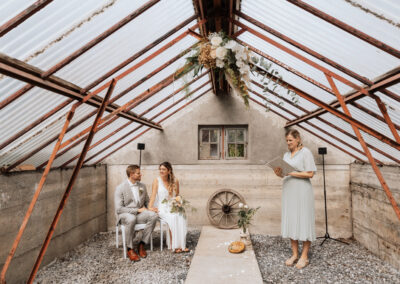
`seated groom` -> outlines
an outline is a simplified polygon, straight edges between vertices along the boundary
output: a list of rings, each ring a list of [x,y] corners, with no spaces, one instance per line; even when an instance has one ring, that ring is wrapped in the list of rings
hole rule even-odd
[[[140,257],[144,258],[148,255],[145,250],[144,245],[149,243],[152,231],[153,231],[158,217],[156,209],[152,210],[147,209],[149,198],[145,185],[140,182],[141,178],[140,168],[136,165],[131,165],[127,167],[126,172],[128,178],[116,188],[115,195],[115,208],[117,216],[117,225],[120,221],[126,228],[126,239],[129,259],[133,261],[139,261]],[[141,231],[135,232],[134,228],[136,224],[146,224],[146,227]],[[138,247],[138,255],[134,249],[134,245]]]

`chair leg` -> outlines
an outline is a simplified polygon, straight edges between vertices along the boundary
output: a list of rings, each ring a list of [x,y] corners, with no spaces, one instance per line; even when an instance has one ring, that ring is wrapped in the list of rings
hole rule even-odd
[[[116,248],[120,247],[119,246],[119,235],[118,237],[119,233],[119,227],[117,224],[116,229]]]
[[[162,252],[163,250],[163,224],[161,220],[160,222],[160,246]]]
[[[122,238],[123,245],[124,259],[128,258],[127,257],[126,239],[125,232],[125,226],[121,226]]]

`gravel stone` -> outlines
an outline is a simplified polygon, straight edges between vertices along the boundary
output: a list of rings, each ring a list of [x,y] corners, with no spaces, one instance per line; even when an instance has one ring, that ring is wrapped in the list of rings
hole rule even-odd
[[[291,256],[291,251],[290,240],[279,237],[274,237],[262,235],[251,235],[253,246],[264,283],[360,283],[364,284],[369,283],[400,283],[400,271],[383,261],[363,247],[357,242],[353,240],[346,240],[350,245],[343,244],[332,240],[327,239],[321,247],[322,238],[312,243],[309,253],[310,264],[300,271],[294,267],[288,267],[284,265],[285,260]]]
[[[158,283],[184,283],[189,269],[200,234],[200,230],[189,230],[187,237],[187,243],[190,253],[175,254],[168,250],[160,251],[159,232],[154,232],[153,240],[154,248],[153,252],[148,251],[147,258],[135,263],[123,259],[122,247],[115,248],[115,232],[101,233],[52,262],[40,270],[34,283]],[[400,283],[400,271],[396,269],[374,255],[354,240],[346,240],[350,245],[346,245],[332,240],[325,241],[324,245],[320,247],[321,239],[312,243],[309,256],[310,264],[300,271],[293,267],[286,267],[283,262],[291,255],[290,240],[263,235],[251,235],[253,246],[264,283]]]
[[[61,257],[56,259],[40,270],[34,282],[46,284],[55,283],[148,283],[182,283],[186,278],[189,268],[200,234],[200,230],[189,230],[187,236],[187,246],[191,251],[187,253],[176,254],[164,248],[162,252],[160,250],[160,236],[158,231],[153,233],[153,243],[154,247],[152,253],[147,246],[148,257],[137,262],[132,262],[128,259],[123,259],[123,252],[121,242],[118,250],[115,245],[115,232],[109,232],[97,234],[92,238]]]

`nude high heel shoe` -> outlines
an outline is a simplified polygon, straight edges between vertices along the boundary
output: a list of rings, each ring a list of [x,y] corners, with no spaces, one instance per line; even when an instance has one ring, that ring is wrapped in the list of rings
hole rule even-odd
[[[302,269],[308,265],[309,264],[309,260],[307,260],[309,259],[305,260],[301,258],[300,258],[295,267],[298,269]]]
[[[288,266],[293,266],[294,264],[298,259],[298,257],[294,256],[291,257],[285,261],[285,265]]]

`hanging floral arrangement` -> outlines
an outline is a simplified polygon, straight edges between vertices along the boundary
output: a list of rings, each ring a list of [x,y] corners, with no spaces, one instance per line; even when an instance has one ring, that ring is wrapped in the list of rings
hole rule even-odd
[[[249,106],[249,96],[248,92],[251,84],[250,76],[250,72],[257,73],[257,76],[263,76],[262,80],[264,87],[263,92],[266,93],[270,88],[271,78],[267,76],[269,72],[280,77],[276,70],[270,70],[272,65],[268,65],[263,61],[253,56],[247,47],[241,45],[221,31],[217,33],[210,33],[208,37],[203,39],[192,48],[191,55],[186,58],[186,64],[175,73],[175,78],[179,78],[187,74],[192,74],[193,77],[199,76],[203,68],[210,69],[223,75],[228,83],[237,94],[242,97],[245,105]],[[274,90],[278,86],[277,82],[272,81],[272,87]],[[260,68],[256,65],[259,61],[264,69],[260,72]],[[287,94],[292,93],[292,98],[294,93],[289,90]],[[268,100],[266,102],[267,109],[269,109]],[[189,93],[189,91],[186,83],[186,92]],[[266,78],[270,80],[263,82]]]

